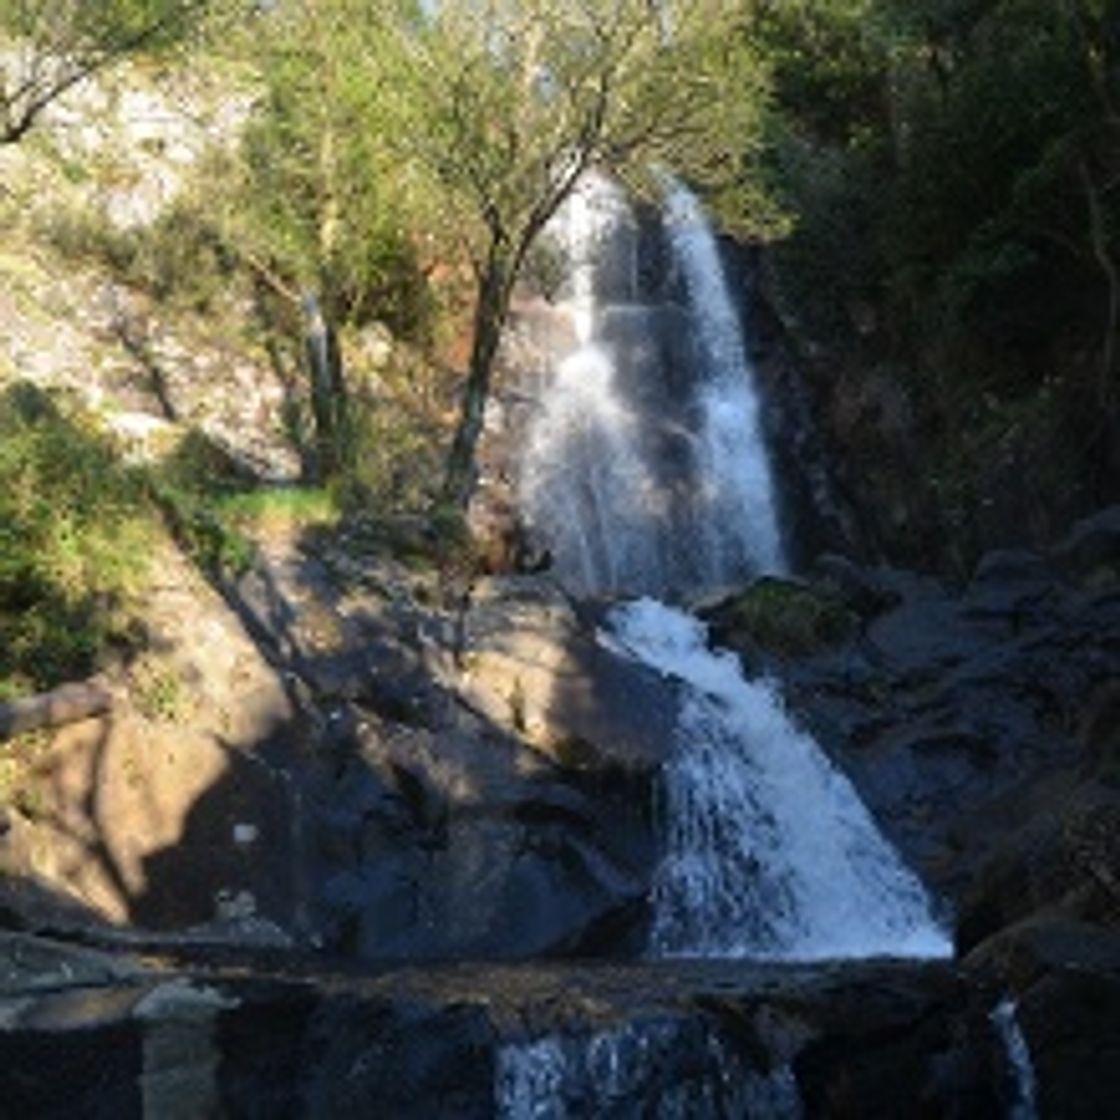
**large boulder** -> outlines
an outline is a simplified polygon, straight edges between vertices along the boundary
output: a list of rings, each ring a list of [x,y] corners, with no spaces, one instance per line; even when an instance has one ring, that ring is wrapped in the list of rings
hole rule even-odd
[[[659,674],[602,646],[591,628],[583,624],[563,590],[546,576],[489,578],[476,584],[463,620],[458,673],[451,683],[466,704],[490,721],[528,743],[564,767],[651,773],[662,763],[670,750],[677,721],[678,697],[676,689]]]
[[[452,728],[440,730],[360,722],[352,745],[325,774],[313,802],[312,817],[319,860],[317,871],[324,936],[334,949],[368,959],[413,959],[453,957],[522,958],[542,955],[620,952],[639,944],[654,851],[647,807],[652,801],[647,783],[622,775],[567,773],[510,737],[491,730]]]
[[[1000,932],[969,953],[965,964],[976,975],[1015,995],[1014,1011],[1036,1082],[1036,1103],[1039,1115],[1090,1119],[1111,1115],[1120,1096],[1120,933],[1096,923],[1074,919],[1053,911],[1043,911]]]

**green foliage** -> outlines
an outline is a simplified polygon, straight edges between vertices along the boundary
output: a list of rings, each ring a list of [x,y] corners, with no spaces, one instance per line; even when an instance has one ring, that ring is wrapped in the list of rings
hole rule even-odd
[[[363,17],[372,6],[343,0],[320,3],[292,0],[260,20],[248,51],[258,69],[264,89],[244,136],[241,166],[228,169],[240,177],[222,218],[226,238],[233,247],[298,298],[305,289],[314,292],[334,327],[380,320],[400,336],[421,340],[427,336],[431,311],[416,233],[424,215],[422,194],[392,167],[385,147],[385,99],[370,68],[362,64],[366,40],[377,35]]]
[[[0,72],[0,143],[18,142],[33,126],[44,108],[86,77],[118,61],[137,54],[162,50],[181,41],[198,27],[208,11],[220,6],[211,0],[0,0],[0,44],[10,45]]]
[[[231,255],[221,241],[215,227],[193,200],[177,199],[152,225],[119,229],[94,207],[58,207],[41,221],[40,233],[62,256],[77,261],[93,261],[110,270],[122,283],[144,290],[160,302],[183,310],[207,311],[227,296],[236,279]]]
[[[238,576],[248,569],[254,558],[254,538],[257,533],[336,524],[341,512],[335,494],[323,488],[263,486],[219,445],[195,429],[183,438],[173,453],[148,470],[148,486],[179,544],[204,572],[219,580]]]
[[[150,491],[179,544],[205,572],[216,578],[240,575],[252,562],[252,545],[235,518],[225,507],[225,502],[244,496],[251,490],[254,481],[225,451],[199,431],[191,430],[172,453],[149,472]]]
[[[29,385],[16,385],[0,395],[0,693],[46,687],[90,671],[107,644],[126,635],[123,610],[142,585],[153,528],[139,477],[121,467],[110,445],[87,420],[66,414],[53,400]]]
[[[1043,540],[1038,510],[1006,513],[1008,493],[1034,488],[1038,504],[1078,509],[1110,499],[1107,432],[1116,419],[1116,325],[1120,315],[1120,65],[1120,44],[1101,4],[1084,0],[830,0],[826,3],[754,4],[759,39],[774,71],[777,111],[772,117],[771,170],[797,220],[795,234],[772,252],[777,292],[790,321],[852,371],[844,381],[858,386],[872,368],[896,370],[913,411],[913,429],[904,435],[922,466],[911,513],[932,496],[950,532],[965,538],[993,514]],[[889,485],[870,478],[865,499],[885,507]],[[838,399],[837,415],[852,409]]]
[[[809,655],[850,637],[857,621],[841,598],[831,591],[773,578],[765,578],[755,582],[749,589],[718,610],[719,624],[769,653],[790,657]]]
[[[757,3],[747,6],[748,31],[770,66],[778,105],[803,129],[819,141],[844,145],[854,144],[876,128],[882,113],[883,85],[889,63],[884,37],[876,20],[874,0],[787,0],[780,4]]]

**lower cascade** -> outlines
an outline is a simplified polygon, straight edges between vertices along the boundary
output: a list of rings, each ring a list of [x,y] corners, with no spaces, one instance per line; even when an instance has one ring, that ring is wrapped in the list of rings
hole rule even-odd
[[[1004,1049],[1011,1078],[1013,1093],[1008,1110],[1008,1120],[1036,1120],[1038,1114],[1035,1097],[1035,1076],[1028,1046],[1018,1020],[1015,1001],[1006,997],[993,1010],[990,1017]]]
[[[652,1112],[642,1112],[655,1120],[705,1120],[731,1116],[758,1116],[773,1120],[800,1120],[803,1112],[792,1071],[783,1065],[764,1073],[753,1072],[726,1053],[718,1037],[708,1036],[693,1047],[672,1022],[600,1031],[586,1038],[549,1035],[531,1042],[508,1044],[498,1051],[495,1081],[496,1115],[503,1120],[575,1120],[582,1117],[630,1114],[637,1093],[655,1083],[657,1090]]]
[[[708,650],[704,625],[682,612],[646,598],[614,609],[605,640],[665,675],[684,682],[686,689],[675,751],[664,774],[664,854],[653,885],[653,955],[802,960],[880,956],[950,957],[951,940],[932,918],[927,893],[878,830],[847,778],[833,767],[811,737],[791,723],[773,683],[745,680],[733,653]]]

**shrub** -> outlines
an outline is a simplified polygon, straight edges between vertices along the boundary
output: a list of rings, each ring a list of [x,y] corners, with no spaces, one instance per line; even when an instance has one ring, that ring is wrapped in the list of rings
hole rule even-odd
[[[773,578],[763,578],[718,610],[717,624],[731,631],[732,635],[780,656],[804,656],[841,641],[851,634],[856,624],[856,618],[839,597],[829,591]]]
[[[154,525],[139,476],[120,463],[113,449],[88,419],[64,412],[53,399],[31,385],[17,384],[0,395],[0,693],[47,687],[67,678],[89,673],[109,643],[127,640],[126,607],[142,586]]]

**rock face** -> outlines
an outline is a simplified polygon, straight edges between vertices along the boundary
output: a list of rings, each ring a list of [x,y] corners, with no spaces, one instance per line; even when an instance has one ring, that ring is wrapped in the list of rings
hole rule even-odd
[[[286,1117],[516,1117],[541,1113],[591,1117],[887,1116],[924,1115],[986,1118],[1002,1113],[1004,1058],[987,1017],[991,993],[949,968],[879,965],[811,970],[701,964],[583,968],[567,965],[506,967],[446,966],[369,976],[299,976],[300,961],[290,960],[281,974],[249,959],[232,968],[152,968],[128,959],[8,936],[0,938],[0,1093],[11,1115],[149,1117],[214,1115]]]
[[[267,584],[245,584],[245,601],[277,650],[288,654],[324,719],[324,745],[309,766],[304,790],[305,840],[311,865],[309,921],[328,949],[367,960],[474,958],[493,959],[636,952],[643,942],[648,885],[655,854],[651,825],[652,785],[675,721],[673,692],[598,646],[591,629],[549,580],[532,576],[481,581],[459,618],[410,602],[394,584],[387,605],[369,598],[336,607],[336,638],[325,653],[300,626],[279,624],[275,598],[295,579],[273,564]],[[303,594],[328,576],[303,563],[297,576]]]
[[[1120,548],[1113,510],[1080,525],[1048,557],[1024,551],[999,551],[984,556],[968,586],[953,593],[936,582],[887,569],[864,569],[835,557],[821,562],[819,578],[832,594],[841,595],[861,621],[857,633],[807,657],[781,657],[715,617],[716,636],[741,648],[752,667],[780,675],[790,705],[854,781],[862,797],[907,857],[959,912],[959,940],[965,948],[1043,906],[1062,905],[1095,921],[1120,901],[1120,854],[1112,840],[1120,823],[1120,793],[1115,780],[1115,681],[1120,678]]]
[[[647,812],[649,791],[633,780],[566,773],[499,733],[364,725],[356,728],[357,748],[349,747],[334,771],[324,775],[313,803],[324,936],[334,949],[369,960],[443,959],[468,956],[483,959],[614,953],[638,946],[653,851]]]
[[[157,735],[134,745],[157,808],[164,767],[195,779],[174,783],[189,811],[130,840],[117,828],[107,875],[123,874],[132,903],[121,916],[154,928],[205,927],[144,945],[180,963],[162,972],[121,955],[84,953],[38,938],[0,937],[0,1101],[29,1115],[529,1116],[544,1096],[569,1116],[988,1116],[1004,1114],[1015,1097],[1008,1057],[988,1016],[1006,992],[1014,993],[1044,1116],[1107,1116],[1115,1094],[1120,1015],[1120,779],[1120,571],[1110,515],[1101,515],[1050,556],[1008,550],[985,557],[967,587],[952,591],[929,579],[832,558],[819,565],[829,610],[802,621],[784,614],[761,641],[752,612],[712,612],[716,641],[740,648],[752,671],[781,677],[789,705],[851,777],[888,834],[956,911],[963,969],[874,964],[779,969],[732,963],[622,964],[642,953],[655,848],[654,784],[677,722],[678,694],[596,643],[596,604],[573,604],[543,575],[481,580],[459,612],[423,605],[406,573],[364,569],[332,600],[338,565],[326,554],[263,569],[238,588],[250,627],[292,678],[268,709],[310,738],[281,771],[212,739],[180,760]],[[147,804],[110,748],[89,804],[113,822],[130,797]],[[783,611],[818,610],[811,584],[767,599]],[[55,917],[45,925],[105,940],[107,931]],[[6,824],[8,851],[22,843],[19,820]],[[797,627],[798,642],[781,642],[784,624]],[[315,955],[282,948],[294,939]]]
[[[668,754],[677,714],[677,693],[659,675],[609,651],[597,642],[592,628],[582,623],[562,590],[545,577],[508,577],[484,580],[474,590],[463,620],[459,659],[462,669],[452,685],[470,707],[563,765],[575,765],[594,770],[619,769],[647,774],[656,770]]]

